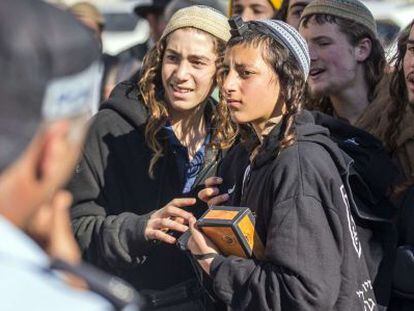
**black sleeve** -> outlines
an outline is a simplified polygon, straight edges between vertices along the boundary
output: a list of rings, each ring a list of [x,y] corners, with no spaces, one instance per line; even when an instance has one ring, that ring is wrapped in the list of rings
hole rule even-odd
[[[414,281],[413,283],[414,275],[414,246],[405,245],[397,248],[396,257],[393,273],[393,290],[395,295],[402,298],[410,299],[414,301]]]
[[[342,229],[340,221],[337,215],[332,209],[323,207],[320,201],[308,196],[299,196],[274,205],[268,229],[265,253],[267,261],[260,261],[232,256],[228,257],[219,256],[213,262],[211,268],[214,289],[217,295],[234,310],[332,310],[337,299],[340,288],[340,271],[342,252],[341,238],[342,234]]]
[[[71,211],[72,224],[75,235],[85,259],[96,264],[102,263],[106,266],[121,268],[127,265],[139,263],[139,257],[146,254],[149,244],[146,240],[144,234],[145,227],[150,214],[144,215],[138,215],[130,212],[126,212],[114,215],[108,215],[105,205],[105,199],[100,195],[101,191],[97,177],[86,154],[84,154],[72,180],[69,185],[69,189],[75,197]]]
[[[146,254],[151,243],[145,240],[144,231],[150,214],[140,215],[124,211],[122,194],[120,190],[112,187],[107,192],[103,190],[106,184],[105,175],[109,153],[109,148],[103,139],[113,128],[112,124],[118,121],[112,112],[103,110],[99,112],[92,121],[81,160],[67,188],[73,194],[73,202],[71,210],[72,224],[75,236],[80,246],[84,259],[102,267],[127,268],[132,264],[138,264],[141,256]]]

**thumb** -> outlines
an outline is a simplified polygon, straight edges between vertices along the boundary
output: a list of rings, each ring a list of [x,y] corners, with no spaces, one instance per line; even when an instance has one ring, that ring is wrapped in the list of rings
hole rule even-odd
[[[68,234],[72,234],[69,212],[69,208],[72,202],[72,196],[69,192],[61,190],[57,193],[54,198],[52,202],[53,215],[52,218],[52,229],[56,234],[63,235]]]
[[[69,192],[61,190],[56,194],[52,202],[52,208],[53,210],[52,215],[51,228],[50,255],[73,263],[79,262],[80,258],[80,253],[72,231],[69,213],[69,207],[72,202],[72,196]]]

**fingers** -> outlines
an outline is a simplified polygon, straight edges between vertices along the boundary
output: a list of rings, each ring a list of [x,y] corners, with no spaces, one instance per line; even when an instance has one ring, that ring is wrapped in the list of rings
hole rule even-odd
[[[199,190],[198,196],[203,202],[208,203],[209,200],[213,197],[218,195],[219,193],[219,188],[215,187],[208,187],[206,188],[205,188],[200,191]]]
[[[176,242],[176,239],[167,233],[170,230],[172,230],[180,232],[184,232],[188,230],[188,227],[172,219],[166,218],[160,218],[153,220],[148,224],[147,233],[146,235],[148,239],[153,240],[158,240],[166,243],[173,244]]]
[[[166,218],[160,218],[162,219],[157,219],[153,221],[152,228],[155,229],[160,229],[164,231],[172,230],[180,232],[184,232],[188,230],[188,226],[179,223],[172,219]]]
[[[203,237],[201,233],[196,227],[196,220],[194,219],[193,221],[193,219],[189,221],[189,227],[191,234],[193,237],[196,243],[199,244],[201,239],[202,242],[203,238]]]
[[[160,230],[149,230],[147,236],[148,239],[151,240],[157,240],[170,244],[174,244],[176,241],[176,239],[172,236]]]
[[[218,177],[210,177],[205,180],[205,186],[208,187],[216,186],[222,184],[223,180],[222,178]]]
[[[60,190],[55,196],[53,200],[53,206],[58,209],[65,209],[69,208],[73,200],[73,198],[70,192],[64,190]]]
[[[210,253],[215,252],[213,253],[218,253],[218,249],[210,239],[206,236],[197,228],[196,224],[196,220],[194,219],[195,220],[190,220],[189,224],[189,228],[191,233],[191,241],[189,241],[188,247],[193,254],[203,254]]]
[[[76,263],[80,261],[81,257],[79,249],[72,232],[70,221],[69,211],[68,209],[72,201],[72,195],[66,191],[59,191],[54,197],[51,204],[52,210],[52,219],[49,225],[50,235],[49,245],[48,248],[50,256],[60,258],[72,263]]]
[[[188,222],[190,218],[195,217],[190,213],[180,208],[184,207],[191,206],[195,204],[197,199],[193,198],[183,198],[181,199],[174,199],[163,208],[161,214],[161,218],[164,218],[179,217],[183,219]]]
[[[73,199],[71,194],[67,191],[59,191],[53,199],[52,203],[53,211],[52,216],[53,214],[52,227],[60,234],[72,234],[72,231],[70,222],[70,218],[68,209],[71,204]]]
[[[222,178],[218,177],[211,177],[207,179],[206,178],[205,184],[206,188],[202,190],[198,193],[198,197],[204,202],[211,206],[212,205],[219,205],[227,201],[230,195],[226,194],[219,195],[219,190],[218,185],[222,184],[223,180]]]
[[[167,206],[170,205],[178,207],[182,207],[191,206],[195,204],[196,203],[196,199],[194,198],[175,198],[177,199],[173,199],[169,204],[168,202]]]
[[[216,196],[214,197],[209,200],[208,200],[207,204],[210,206],[218,206],[222,204],[228,200],[229,198],[229,194],[226,193],[218,196]]]

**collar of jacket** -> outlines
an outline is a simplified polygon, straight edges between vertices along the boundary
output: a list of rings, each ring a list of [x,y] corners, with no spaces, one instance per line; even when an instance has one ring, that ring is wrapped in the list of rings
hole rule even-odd
[[[255,153],[252,159],[251,168],[253,169],[258,168],[264,165],[277,157],[282,130],[284,127],[283,121],[279,119],[279,122],[271,124],[268,128],[269,131],[267,135],[261,136],[262,140],[260,143],[260,139],[256,134],[254,139],[256,142],[256,147],[252,149],[251,154]]]
[[[199,180],[201,180],[205,172],[209,170],[212,165],[217,161],[221,154],[221,151],[211,145],[211,143],[205,145],[205,150],[204,161],[203,166],[196,179],[194,184],[197,184]],[[216,108],[217,102],[213,98],[209,97],[206,102],[205,106],[204,115],[207,121],[210,126],[209,130],[210,138],[210,142],[213,138],[214,125],[211,125],[212,117],[216,112]],[[172,152],[171,147],[168,141],[168,134],[166,133],[167,129],[162,129],[158,134],[159,139],[162,140],[164,147],[167,152]]]

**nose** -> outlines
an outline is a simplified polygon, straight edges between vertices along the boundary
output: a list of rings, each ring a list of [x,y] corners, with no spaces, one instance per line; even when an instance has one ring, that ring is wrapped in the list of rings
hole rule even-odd
[[[251,10],[245,9],[244,9],[241,15],[242,20],[245,22],[251,21],[256,19],[252,11],[251,13]]]
[[[223,80],[223,90],[226,96],[228,96],[232,93],[236,91],[237,83],[236,77],[234,72],[231,70],[230,70]]]
[[[175,71],[175,73],[174,75],[176,79],[177,80],[181,82],[187,80],[189,76],[189,63],[183,60],[179,62]]]
[[[313,45],[312,44],[308,44],[310,59],[312,61],[314,61],[318,59],[318,55],[317,51]]]

